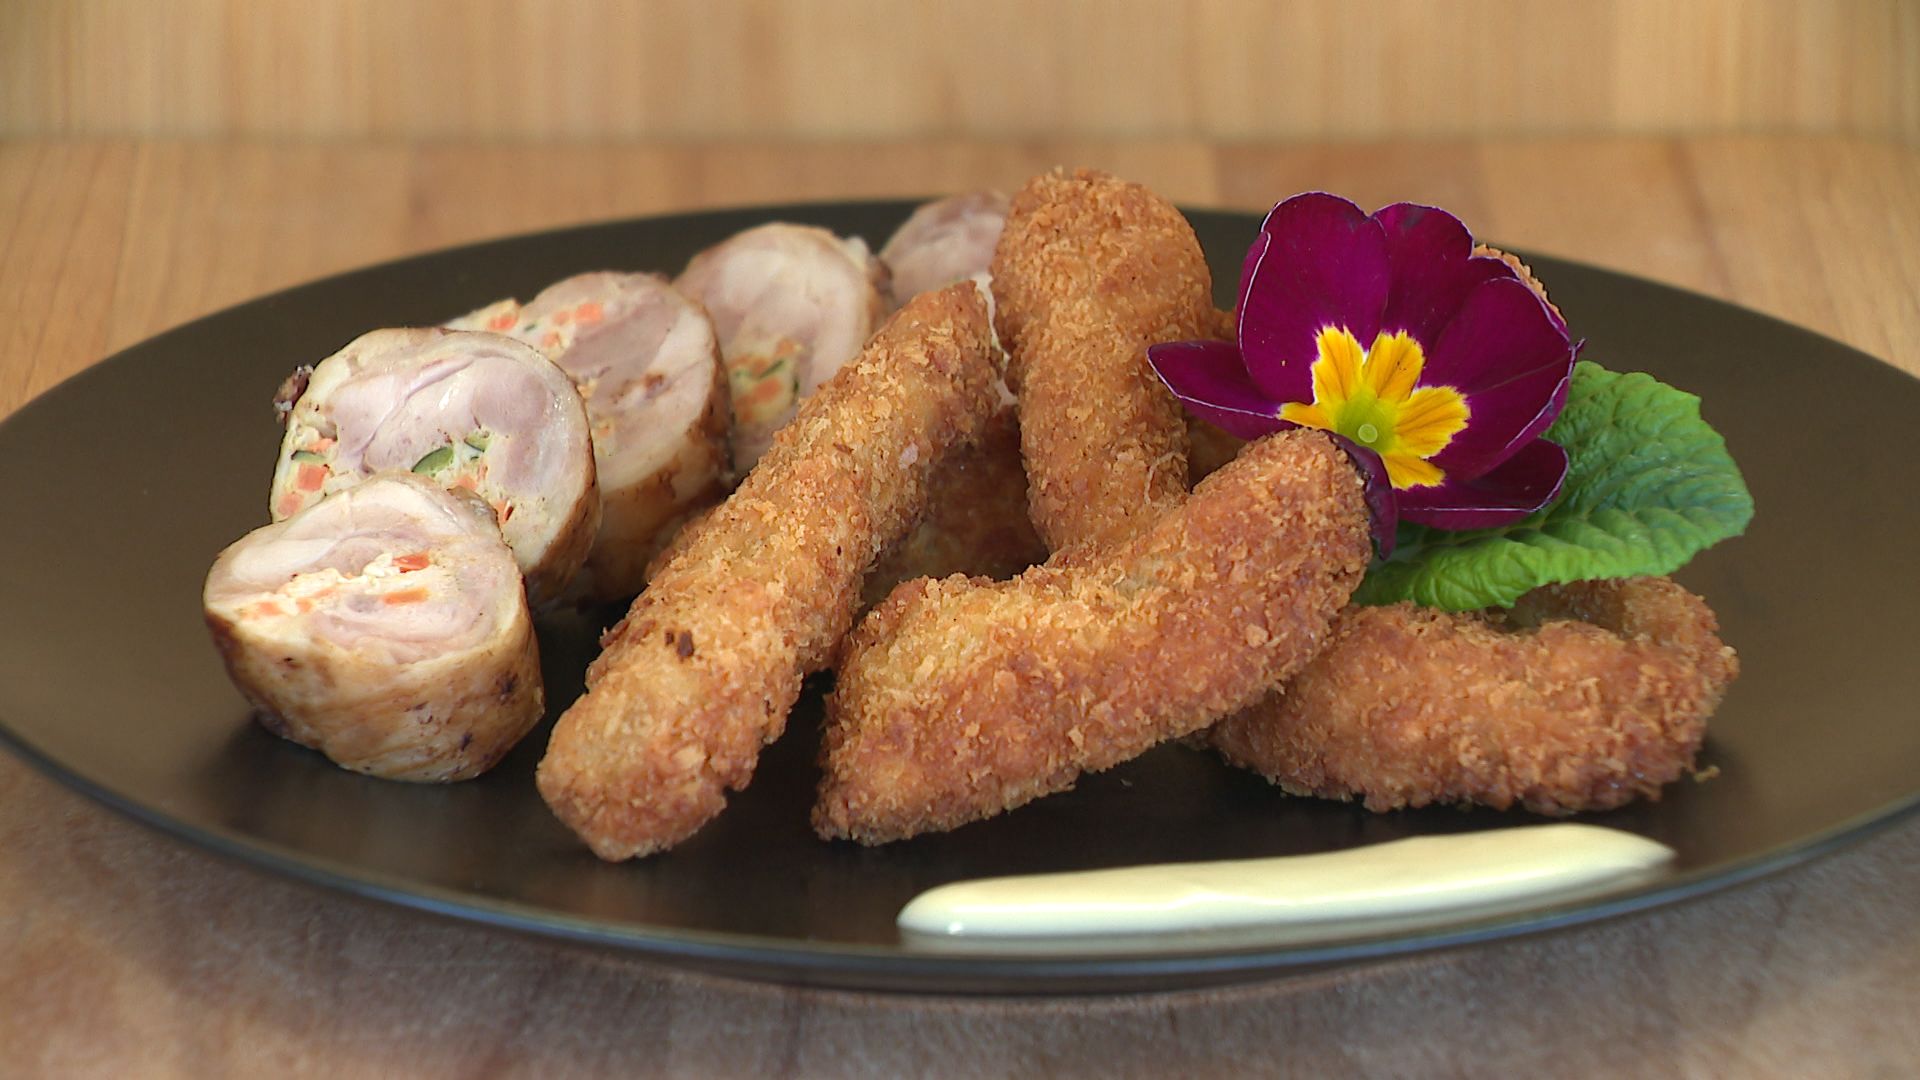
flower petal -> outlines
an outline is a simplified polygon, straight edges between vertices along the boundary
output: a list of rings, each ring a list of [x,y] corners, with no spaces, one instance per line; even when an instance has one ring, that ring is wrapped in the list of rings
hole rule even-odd
[[[1399,411],[1395,428],[1395,448],[1423,458],[1430,458],[1447,445],[1453,436],[1470,423],[1469,409],[1462,397],[1451,389],[1443,387],[1421,387],[1410,395]]]
[[[1560,414],[1566,403],[1572,380],[1574,365],[1570,362],[1566,376],[1555,390],[1547,403],[1533,421],[1514,440],[1513,445],[1516,449],[1543,434]],[[1585,343],[1583,340],[1571,344],[1571,359],[1576,361]]]
[[[1148,359],[1156,374],[1189,411],[1241,439],[1253,439],[1291,425],[1278,419],[1274,404],[1249,377],[1237,347],[1229,342],[1198,340],[1156,344],[1148,348]]]
[[[1362,478],[1372,536],[1379,557],[1384,559],[1392,554],[1395,546],[1398,516],[1397,507],[1397,494],[1389,478],[1386,466],[1377,453],[1336,433],[1328,432],[1329,437],[1345,452]]]
[[[1422,380],[1424,384],[1451,386],[1466,397],[1471,421],[1431,460],[1453,477],[1468,479],[1488,471],[1535,437],[1558,412],[1553,403],[1564,400],[1564,389],[1572,371],[1575,348],[1554,323],[1543,301],[1528,287],[1514,278],[1487,280],[1472,290],[1459,312],[1429,349]]]
[[[1438,486],[1409,489],[1396,493],[1400,518],[1444,530],[1487,528],[1515,521],[1551,503],[1558,495],[1566,474],[1569,459],[1563,448],[1543,438],[1526,443],[1502,463],[1481,476],[1465,481],[1450,477]]]
[[[1419,342],[1406,333],[1383,333],[1377,336],[1366,355],[1365,382],[1376,397],[1395,402],[1407,401],[1418,382],[1424,366],[1424,352]]]
[[[1286,199],[1269,213],[1243,267],[1238,304],[1239,342],[1249,373],[1272,401],[1311,401],[1310,366],[1319,355],[1318,338],[1323,327],[1343,327],[1362,343],[1374,340],[1387,299],[1389,271],[1384,234],[1379,225],[1348,200],[1315,191]]]
[[[1472,290],[1484,281],[1500,278],[1518,279],[1517,271],[1499,258],[1472,255],[1474,243],[1470,233],[1459,220],[1443,209],[1401,202],[1381,209],[1373,216],[1382,226],[1392,281],[1381,324],[1385,331],[1406,331],[1429,349],[1455,316]]]
[[[1419,486],[1433,486],[1443,482],[1444,474],[1420,455],[1404,451],[1393,451],[1382,455],[1390,479],[1398,490]]]

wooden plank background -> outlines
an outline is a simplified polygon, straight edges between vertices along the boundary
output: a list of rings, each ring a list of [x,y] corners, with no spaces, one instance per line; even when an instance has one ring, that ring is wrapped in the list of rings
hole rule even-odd
[[[1920,4],[1912,0],[1314,0],[1282,4],[1252,0],[653,0],[0,0],[0,135],[488,139],[1035,137],[1356,138],[1615,133],[1816,132],[1920,140]]]

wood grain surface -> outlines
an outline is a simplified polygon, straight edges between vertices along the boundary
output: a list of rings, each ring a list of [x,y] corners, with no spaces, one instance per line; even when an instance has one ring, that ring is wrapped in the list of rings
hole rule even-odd
[[[0,134],[502,138],[1027,136],[1067,131],[1114,136],[1293,137],[1482,136],[1557,133],[1784,131],[1920,136],[1920,6],[1906,0],[1292,0],[373,0],[8,0],[0,5]]]
[[[141,829],[0,755],[0,1075],[1037,1075],[1478,1075],[1901,1076],[1920,1060],[1920,822],[1909,822],[1817,863],[1687,905],[1539,938],[1234,989],[1044,1002],[888,997],[735,983],[371,906],[240,868]],[[1199,141],[881,142],[833,146],[751,142],[619,146],[14,140],[0,145],[0,415],[112,351],[197,315],[315,276],[457,242],[570,223],[723,204],[926,193],[1018,181],[1059,161],[1109,167],[1192,204],[1259,208],[1300,187],[1329,187],[1371,205],[1402,197],[1443,203],[1490,238],[1690,286],[1804,324],[1920,373],[1920,151],[1888,141],[1801,137],[1621,138],[1219,146]]]

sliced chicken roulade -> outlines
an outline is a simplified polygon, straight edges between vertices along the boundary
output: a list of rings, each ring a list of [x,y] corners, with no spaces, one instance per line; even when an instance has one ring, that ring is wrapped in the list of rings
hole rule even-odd
[[[257,529],[222,552],[208,575],[203,596],[207,621],[233,680],[270,729],[355,771],[403,781],[452,781],[476,776],[496,763],[543,715],[543,695],[537,648],[518,569],[485,504],[471,494],[449,492],[423,477],[396,472],[375,478],[314,504],[282,522]]]
[[[998,191],[979,191],[950,196],[921,205],[888,239],[879,256],[888,269],[892,301],[897,307],[915,295],[971,278],[985,287],[989,282],[989,268],[1010,207],[1008,197]]]
[[[584,600],[601,601],[633,596],[645,585],[645,568],[663,536],[690,512],[720,499],[727,485],[728,395],[715,332],[708,315],[658,275],[597,272],[573,276],[550,286],[525,305],[508,299],[449,323],[450,329],[496,331],[538,348],[574,381],[585,403],[597,469],[602,515],[598,535],[571,592]]]
[[[586,412],[571,380],[536,350],[504,335],[429,329],[391,329],[368,332],[316,366],[289,414],[271,490],[271,514],[276,522],[384,470],[412,471],[449,488],[473,491],[494,509],[504,538],[525,575],[528,597],[537,607],[556,599],[583,562],[599,524],[600,510]]]
[[[737,473],[744,475],[770,444],[773,433],[793,417],[799,402],[856,355],[886,315],[885,269],[859,238],[843,239],[822,228],[773,222],[744,231],[695,256],[674,284],[688,297],[703,305],[714,321],[728,373],[734,418],[733,461]]]

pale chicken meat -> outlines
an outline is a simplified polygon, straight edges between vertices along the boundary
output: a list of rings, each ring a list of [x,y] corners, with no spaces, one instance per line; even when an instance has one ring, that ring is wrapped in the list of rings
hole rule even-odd
[[[743,476],[767,449],[774,433],[795,415],[798,404],[857,354],[888,312],[884,267],[859,238],[842,238],[823,228],[773,222],[744,231],[695,256],[674,283],[679,290],[705,308],[714,321],[727,371],[733,412],[733,465]]]
[[[984,288],[990,284],[989,267],[1009,210],[1009,198],[998,191],[973,191],[936,200],[920,205],[883,245],[879,257],[889,270],[890,293],[896,307],[915,295],[961,281],[973,280]]]
[[[602,601],[631,597],[645,585],[647,563],[664,539],[687,515],[722,498],[728,481],[728,395],[714,327],[707,314],[658,275],[597,272],[570,277],[552,285],[524,304],[507,299],[447,324],[452,329],[491,331],[514,337],[544,352],[576,385],[587,409],[602,509],[599,530],[570,594],[584,601]]]
[[[525,578],[528,596],[537,608],[558,598],[585,559],[601,517],[586,410],[570,379],[536,349],[500,334],[427,329],[387,329],[367,333],[316,366],[289,412],[271,489],[271,515],[277,522],[383,471],[411,471],[450,489],[472,491],[490,506]]]
[[[203,595],[205,616],[232,679],[269,729],[354,771],[405,781],[454,781],[478,775],[496,763],[544,714],[537,648],[519,570],[485,503],[471,494],[450,492],[423,477],[403,472],[379,476],[254,531],[224,550],[209,572]]]

